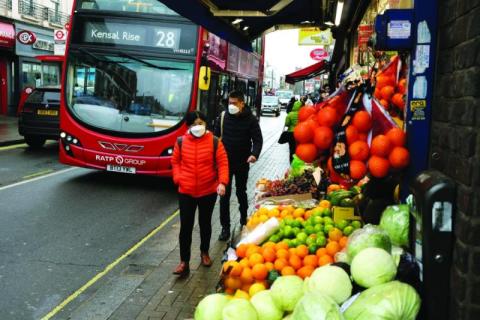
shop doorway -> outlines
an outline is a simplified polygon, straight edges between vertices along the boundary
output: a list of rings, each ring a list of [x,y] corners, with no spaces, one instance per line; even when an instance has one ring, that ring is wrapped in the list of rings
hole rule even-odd
[[[5,115],[7,114],[8,110],[8,62],[6,58],[0,57],[0,114]]]

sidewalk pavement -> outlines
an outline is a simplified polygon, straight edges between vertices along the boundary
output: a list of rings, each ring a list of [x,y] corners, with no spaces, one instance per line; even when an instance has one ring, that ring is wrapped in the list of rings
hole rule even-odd
[[[94,293],[89,298],[85,297],[78,299],[85,300],[76,310],[69,310],[70,315],[60,314],[60,319],[91,319],[128,320],[136,319],[141,320],[154,320],[193,319],[195,307],[204,296],[215,292],[219,278],[223,253],[226,248],[226,243],[217,241],[221,228],[219,220],[219,207],[218,202],[213,214],[212,223],[213,227],[210,254],[214,264],[209,269],[200,265],[199,234],[198,224],[195,225],[192,244],[192,259],[190,263],[191,273],[186,279],[180,279],[173,275],[172,271],[179,262],[179,252],[178,237],[180,224],[177,217],[133,254],[128,257],[122,271],[116,276],[111,278]],[[276,143],[281,131],[278,125],[272,126],[267,121],[267,126],[262,126],[265,138],[264,150],[258,162],[251,167],[248,186],[249,203],[253,204],[254,189],[256,181],[263,177],[271,179],[282,177],[289,165],[288,158],[288,145],[280,145]],[[232,226],[239,223],[238,203],[234,192],[232,192]],[[278,123],[283,123],[283,116]],[[254,210],[251,204],[249,211]]]
[[[0,146],[5,146],[24,142],[24,138],[18,134],[18,117],[0,115]]]

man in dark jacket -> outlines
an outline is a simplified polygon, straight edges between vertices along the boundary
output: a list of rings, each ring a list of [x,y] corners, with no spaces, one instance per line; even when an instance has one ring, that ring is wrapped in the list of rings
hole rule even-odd
[[[215,135],[221,138],[228,156],[230,173],[230,179],[231,183],[227,186],[225,194],[220,200],[220,218],[222,226],[222,231],[218,240],[225,241],[230,237],[230,199],[232,187],[232,178],[235,177],[236,193],[238,199],[241,218],[240,219],[241,226],[246,224],[248,207],[248,200],[246,191],[250,164],[257,161],[261,152],[263,141],[261,130],[257,120],[248,107],[245,106],[244,96],[242,92],[234,91],[229,94],[229,105],[227,110],[217,119],[215,129]]]

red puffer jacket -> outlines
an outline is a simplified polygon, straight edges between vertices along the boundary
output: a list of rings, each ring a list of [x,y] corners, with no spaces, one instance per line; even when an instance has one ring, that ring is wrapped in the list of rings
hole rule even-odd
[[[213,134],[208,132],[200,138],[195,137],[187,132],[183,137],[181,149],[176,142],[174,149],[172,158],[173,176],[174,183],[178,185],[180,193],[189,195],[196,198],[216,193],[219,182],[225,185],[229,184],[229,174],[228,159],[223,145],[219,140],[216,155],[216,159],[214,162],[214,151]]]

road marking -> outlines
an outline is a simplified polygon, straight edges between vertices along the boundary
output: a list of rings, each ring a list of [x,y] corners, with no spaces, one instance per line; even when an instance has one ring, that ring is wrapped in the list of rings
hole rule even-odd
[[[43,171],[42,171],[25,176],[22,179],[24,180],[31,179],[36,177],[45,175],[55,171],[52,169],[48,169]]]
[[[123,260],[131,254],[157,233],[179,214],[179,209],[171,215],[163,222],[132,247],[126,252],[109,265],[102,271],[95,276],[80,288],[64,300],[47,314],[40,320],[49,320],[59,312],[66,306],[91,286],[103,277]]]
[[[0,151],[10,150],[19,148],[23,147],[27,147],[27,144],[23,143],[22,144],[18,144],[9,146],[0,147]]]
[[[69,168],[41,176],[27,180],[22,181],[12,184],[6,186],[0,187],[0,191],[2,191],[11,188],[28,183],[29,183],[43,179],[57,175],[65,173],[70,171],[77,170],[80,168],[73,167],[71,168]]]
[[[16,149],[24,147],[28,147],[29,146],[25,143],[19,143],[21,144],[17,144],[8,146],[0,147],[0,151],[4,151],[9,150]],[[48,141],[50,142],[46,142],[45,145],[46,146],[58,143],[58,141]]]

